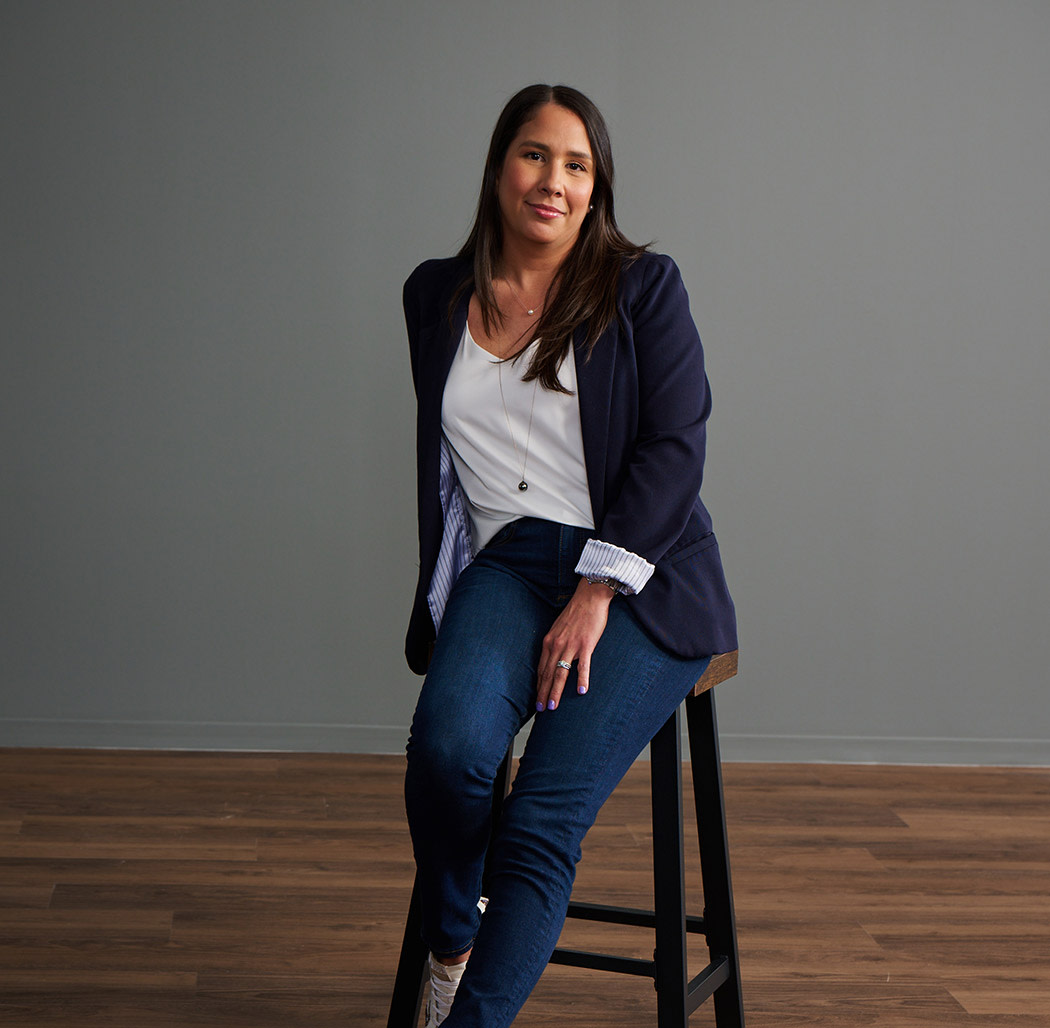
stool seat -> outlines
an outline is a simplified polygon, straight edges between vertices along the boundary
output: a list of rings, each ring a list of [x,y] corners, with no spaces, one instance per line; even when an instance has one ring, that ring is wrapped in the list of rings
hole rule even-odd
[[[738,650],[712,656],[705,671],[692,690],[691,695],[698,696],[719,684],[735,676],[738,672]]]
[[[650,741],[652,791],[654,910],[570,901],[567,918],[652,928],[655,932],[655,949],[652,961],[556,947],[549,962],[652,978],[657,992],[657,1028],[687,1028],[689,1015],[706,1000],[713,1000],[716,1028],[744,1028],[744,1019],[717,730],[712,687],[737,674],[738,651],[714,655],[695,687]],[[418,875],[413,890],[388,1021],[388,1028],[417,1028],[427,974],[427,949],[421,938]],[[691,772],[698,828],[704,915],[687,915],[684,865],[681,712],[685,708]],[[686,946],[687,932],[706,936],[709,962],[694,978],[689,978]],[[511,749],[507,752],[496,777],[493,796],[493,831],[510,785]]]

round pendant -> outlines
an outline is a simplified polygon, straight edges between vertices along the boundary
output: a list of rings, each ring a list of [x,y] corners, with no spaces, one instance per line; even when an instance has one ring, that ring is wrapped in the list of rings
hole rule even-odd
[[[522,480],[518,485],[519,491],[526,491],[528,488],[526,481]]]

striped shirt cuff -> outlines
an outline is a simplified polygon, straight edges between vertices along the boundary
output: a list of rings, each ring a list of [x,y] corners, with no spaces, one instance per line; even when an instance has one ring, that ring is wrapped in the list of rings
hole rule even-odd
[[[586,543],[575,571],[580,576],[594,578],[610,578],[621,584],[621,592],[631,595],[640,592],[655,570],[655,566],[643,558],[618,546],[592,538]]]

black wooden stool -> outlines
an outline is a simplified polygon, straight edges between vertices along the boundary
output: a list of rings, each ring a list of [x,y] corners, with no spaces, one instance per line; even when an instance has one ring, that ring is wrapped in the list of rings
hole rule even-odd
[[[684,865],[681,755],[681,708],[676,709],[650,743],[653,829],[654,907],[652,911],[599,904],[570,902],[566,917],[656,929],[653,961],[556,948],[550,962],[651,978],[657,990],[657,1028],[687,1028],[689,1015],[705,1000],[713,998],[716,1028],[743,1028],[744,1021],[715,709],[711,687],[737,674],[737,651],[714,656],[685,703],[693,786],[698,825],[704,916],[687,916]],[[420,935],[419,885],[417,877],[413,890],[387,1024],[388,1028],[417,1028],[427,977],[428,950]],[[696,976],[689,978],[686,945],[687,932],[706,935],[710,963]],[[510,750],[497,774],[494,792],[494,828],[510,783]]]

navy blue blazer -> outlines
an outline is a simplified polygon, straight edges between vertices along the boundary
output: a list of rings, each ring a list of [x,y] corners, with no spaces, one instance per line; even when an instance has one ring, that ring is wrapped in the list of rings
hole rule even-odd
[[[682,657],[695,658],[737,649],[735,616],[709,514],[699,498],[710,400],[701,347],[679,271],[670,257],[647,253],[625,269],[619,285],[618,314],[587,356],[582,328],[573,337],[585,462],[595,527],[594,537],[640,555],[656,566],[652,576],[639,594],[623,598],[655,641]],[[406,640],[406,657],[413,672],[424,674],[436,629],[426,600],[444,530],[439,488],[442,401],[445,382],[468,316],[469,290],[461,298],[449,323],[449,300],[470,269],[464,259],[450,258],[423,262],[404,284],[404,303],[417,403],[417,482],[419,542],[419,577]]]

